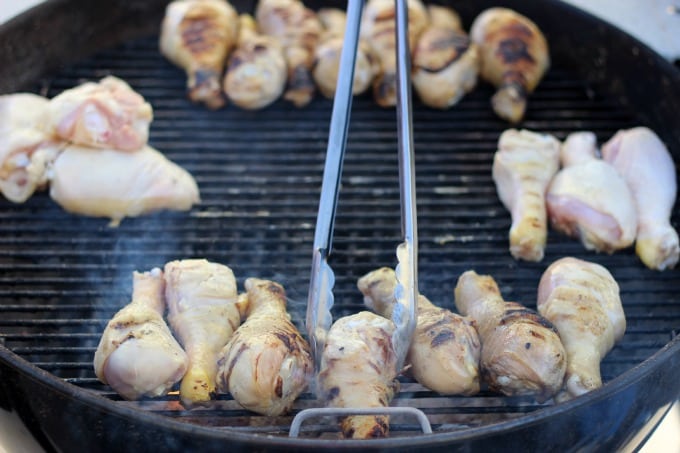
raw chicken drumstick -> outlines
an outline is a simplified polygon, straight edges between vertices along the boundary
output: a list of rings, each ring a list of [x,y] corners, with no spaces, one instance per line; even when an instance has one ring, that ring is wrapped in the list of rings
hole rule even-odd
[[[478,64],[478,52],[476,44],[471,43],[469,38],[462,28],[458,15],[450,8],[434,5],[428,5],[430,24],[421,35],[413,52],[413,72],[412,79],[414,87],[423,103],[434,108],[446,109],[458,103],[463,96],[474,88],[477,82]]]
[[[169,311],[168,320],[173,330],[184,347],[189,358],[189,366],[180,386],[180,399],[186,408],[207,403],[215,392],[218,355],[240,324],[241,317],[239,309],[236,284],[233,272],[229,267],[202,259],[171,261],[165,265],[166,297]]]
[[[637,127],[632,129],[620,131],[602,147],[602,153],[605,160],[614,166],[627,182],[631,190],[637,210],[638,224],[636,243],[636,252],[645,265],[652,269],[662,270],[676,266],[680,253],[678,233],[670,224],[671,212],[675,202],[677,193],[676,172],[674,162],[663,142],[649,128]]]
[[[548,321],[537,313],[515,302],[505,302],[496,283],[492,277],[479,275],[472,271],[467,271],[459,277],[455,290],[455,305],[461,313],[475,320],[482,343],[481,362],[482,375],[491,389],[507,395],[535,395],[538,400],[548,399],[562,388],[567,361],[566,352],[555,327]]]
[[[472,41],[478,45],[480,50],[480,75],[498,89],[492,98],[492,107],[498,116],[512,123],[521,121],[525,113],[528,95],[534,90],[549,67],[550,61],[548,46],[545,38],[539,28],[532,21],[510,9],[495,7],[485,11],[476,18],[471,28],[470,34]]]
[[[150,123],[153,117],[152,107],[124,81],[109,75],[97,83],[88,82],[64,91],[49,102],[47,115],[48,131],[62,139],[83,146],[132,151],[140,149],[147,143]]]
[[[319,90],[326,97],[332,99],[336,90],[340,59],[344,36],[346,21],[346,15],[344,11],[334,8],[325,8],[318,11],[318,16],[324,27],[320,42],[315,51],[315,56],[312,74]],[[364,93],[371,85],[377,69],[377,62],[368,43],[361,38],[358,44],[355,63],[355,69],[353,83],[353,95]]]
[[[236,401],[247,409],[264,415],[275,416],[288,412],[296,399],[307,387],[313,376],[314,366],[310,347],[290,320],[286,308],[286,295],[282,286],[272,281],[250,278],[245,281],[248,300],[248,307],[245,321],[237,330],[219,355],[218,366],[217,387],[220,392],[229,392]]]
[[[144,396],[156,397],[166,394],[184,375],[187,369],[188,361],[186,354],[177,342],[163,319],[165,308],[163,273],[160,269],[156,268],[149,272],[141,273],[133,272],[133,291],[131,303],[116,313],[106,326],[94,356],[94,366],[95,372],[100,381],[108,385],[127,400],[134,400]]]
[[[229,57],[224,82],[224,91],[228,98],[239,107],[247,109],[258,109],[263,108],[277,100],[283,92],[286,83],[287,67],[282,47],[279,42],[270,36],[258,34],[253,16],[242,14],[239,19],[240,23],[238,43],[236,48]]]
[[[548,134],[539,134],[524,130],[508,129],[499,138],[498,149],[494,157],[493,177],[500,200],[511,213],[512,223],[509,233],[510,251],[515,258],[530,261],[542,261],[547,238],[547,218],[545,194],[549,184],[559,167],[560,142]]]
[[[416,380],[424,386],[440,394],[450,394],[471,395],[479,392],[479,363],[481,346],[476,328],[471,320],[434,305],[425,296],[419,295],[416,330],[406,360],[411,366],[410,370]],[[358,280],[358,287],[365,297],[364,302],[367,307],[390,320],[396,300],[394,294],[397,283],[396,275],[394,269],[383,267],[367,274]]]
[[[609,271],[600,265],[573,258],[567,257],[554,262],[546,269],[539,283],[537,304],[539,312],[556,325],[567,354],[567,365],[564,386],[567,393],[562,399],[578,396],[601,386],[600,362],[604,357],[623,336],[626,328],[626,321],[619,294],[619,287]]]
[[[167,159],[158,151],[148,146],[134,152],[124,152],[107,149],[92,149],[72,145],[65,148],[56,159],[52,167],[50,197],[67,211],[90,216],[111,218],[111,226],[117,226],[124,217],[133,217],[161,209],[182,210],[189,210],[193,204],[199,202],[199,192],[195,180],[187,171]]]
[[[318,391],[329,407],[358,408],[387,407],[400,386],[398,382],[397,358],[392,342],[395,325],[391,320],[367,311],[363,311],[356,314],[338,319],[330,328],[323,351],[318,378]],[[358,439],[386,437],[389,430],[389,417],[384,415],[357,415],[343,418],[341,422],[341,430],[344,437]]]
[[[626,182],[613,166],[597,157],[596,138],[592,132],[580,132],[570,134],[562,146],[561,157],[563,167],[552,180],[546,196],[548,214],[553,227],[571,236],[578,236],[586,249],[609,253],[631,246],[635,240],[637,229],[637,216],[634,199]]]
[[[257,6],[255,15],[258,26],[262,32],[275,38],[283,45],[288,68],[287,81],[287,89],[283,97],[298,107],[302,107],[308,104],[313,99],[315,88],[311,73],[315,49],[318,44],[322,30],[322,25],[313,11],[305,7],[301,0],[260,0]]]
[[[233,7],[225,0],[176,0],[168,4],[161,28],[160,43],[161,53],[173,63],[186,71],[187,79],[188,96],[193,102],[205,104],[208,108],[217,109],[224,105],[224,99],[222,95],[222,76],[227,56],[236,43],[238,35],[238,15]]]

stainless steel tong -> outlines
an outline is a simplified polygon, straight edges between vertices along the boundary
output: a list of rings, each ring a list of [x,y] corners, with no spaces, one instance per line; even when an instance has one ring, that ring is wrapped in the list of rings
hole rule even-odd
[[[333,322],[331,311],[334,302],[333,289],[335,277],[328,260],[331,250],[334,222],[338,199],[343,160],[346,146],[353,91],[353,80],[359,36],[360,23],[364,0],[348,0],[347,19],[337,84],[332,113],[313,249],[312,269],[306,319],[306,325],[318,369],[327,333]],[[396,10],[397,110],[402,233],[405,239],[397,248],[397,261],[396,272],[398,283],[395,293],[397,303],[393,311],[392,320],[396,326],[393,341],[398,360],[398,368],[402,367],[415,328],[417,296],[417,230],[414,163],[412,132],[410,77],[410,58],[408,38],[408,12],[406,0],[395,0]]]

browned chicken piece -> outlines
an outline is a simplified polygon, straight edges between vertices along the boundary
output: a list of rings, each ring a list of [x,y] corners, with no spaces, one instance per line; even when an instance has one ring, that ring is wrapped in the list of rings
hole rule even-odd
[[[109,75],[97,83],[87,82],[67,90],[56,96],[49,102],[47,115],[48,131],[62,139],[83,146],[116,149],[126,151],[135,151],[141,148],[147,143],[150,124],[153,118],[152,107],[124,81]]]
[[[286,84],[287,68],[283,48],[279,42],[270,36],[258,33],[254,17],[244,14],[239,17],[240,22],[238,43],[236,48],[229,57],[224,82],[224,91],[231,102],[244,109],[261,109],[276,101],[282,94]]]
[[[378,62],[378,71],[373,83],[373,96],[380,107],[390,107],[396,105],[396,19],[395,2],[391,0],[369,0],[363,12],[361,27],[361,36],[371,47]],[[408,0],[409,38],[409,46],[412,53],[421,34],[425,29],[429,20],[426,8],[420,0]]]
[[[244,302],[237,297],[236,281],[232,270],[227,266],[201,259],[190,259],[169,262],[165,264],[166,298],[169,312],[168,321],[187,353],[189,360],[189,366],[180,386],[180,397],[183,405],[189,408],[207,403],[215,393],[216,387],[217,363],[220,353],[240,324],[241,317],[239,304]]]
[[[479,366],[481,346],[477,331],[471,320],[434,305],[425,297],[420,294],[418,300],[416,329],[406,359],[414,378],[425,387],[442,394],[472,395],[479,392]],[[390,320],[396,302],[394,292],[398,283],[394,269],[383,267],[367,274],[358,280],[358,289],[365,295],[364,302],[367,307]]]
[[[537,304],[539,312],[556,325],[567,354],[567,365],[564,385],[566,393],[563,399],[578,396],[602,386],[600,371],[600,362],[616,343],[623,337],[626,327],[626,321],[619,293],[619,286],[608,270],[601,265],[574,258],[568,257],[554,262],[546,269],[539,283]]]
[[[459,277],[455,290],[455,305],[461,313],[475,320],[482,343],[481,362],[482,374],[490,389],[509,395],[534,395],[540,401],[550,398],[562,388],[567,362],[566,352],[555,327],[547,320],[535,312],[515,302],[505,302],[496,283],[492,277],[479,275],[472,271],[467,271]]]
[[[116,313],[106,326],[94,356],[94,366],[95,372],[100,381],[110,386],[125,399],[134,400],[144,396],[156,397],[166,394],[185,374],[188,363],[187,355],[173,336],[163,318],[165,307],[163,275],[161,269],[156,268],[147,273],[133,272],[133,291],[131,303]]]
[[[318,44],[322,31],[322,25],[314,12],[305,7],[301,0],[259,0],[256,10],[255,16],[260,31],[275,38],[283,45],[288,68],[287,81],[287,88],[284,94],[284,99],[290,101],[297,107],[302,107],[308,104],[313,99],[315,88],[311,73],[314,57],[314,52]]]
[[[65,145],[62,141],[53,138],[45,132],[47,113],[49,102],[46,98],[29,93],[18,93],[0,96],[0,191],[9,200],[15,203],[21,203],[25,201],[37,190],[45,186],[48,178],[47,169],[51,164]]]
[[[550,65],[549,49],[545,37],[533,21],[510,9],[496,7],[485,10],[474,21],[470,33],[472,41],[480,47],[480,76],[495,86],[498,90],[492,98],[492,107],[498,116],[512,123],[517,123],[521,121],[525,113],[528,95],[533,92]]]
[[[423,103],[434,108],[446,109],[458,103],[463,96],[474,88],[477,82],[478,64],[478,52],[476,44],[471,43],[470,39],[462,29],[460,19],[456,12],[449,8],[436,5],[428,5],[430,24],[421,35],[413,52],[413,62],[412,81],[415,89]]]
[[[134,152],[124,152],[108,149],[94,149],[72,145],[65,147],[54,162],[50,174],[50,197],[67,211],[72,213],[98,217],[107,217],[111,219],[111,226],[117,226],[124,217],[133,217],[164,209],[185,211],[200,201],[198,188],[194,179],[187,171],[169,160],[158,151],[148,146]]]
[[[549,134],[539,134],[524,130],[508,129],[500,136],[497,151],[494,157],[492,172],[498,195],[503,204],[511,213],[512,223],[509,233],[510,251],[513,257],[529,261],[539,261],[543,259],[547,238],[547,213],[545,195],[548,187],[559,166],[560,142]]]
[[[168,4],[161,27],[160,44],[161,53],[173,63],[186,71],[188,96],[193,102],[205,104],[209,109],[217,109],[223,106],[225,102],[222,93],[222,76],[227,57],[237,41],[239,20],[236,10],[225,0],[176,0]]]
[[[364,408],[387,407],[399,388],[397,364],[397,359],[392,340],[396,325],[390,320],[366,310],[356,314],[338,319],[330,328],[323,351],[318,378],[318,388],[320,395],[330,407],[351,408]],[[387,437],[389,430],[389,417],[385,415],[356,415],[346,417],[341,420],[341,430],[345,438],[361,439]]]
[[[219,356],[218,364],[217,387],[220,392],[229,392],[236,401],[245,408],[263,415],[275,416],[288,412],[296,399],[307,387],[313,376],[314,365],[309,344],[304,340],[292,322],[286,310],[286,295],[282,286],[272,281],[250,278],[245,281],[248,300],[248,308],[245,321],[236,331]]]
[[[318,16],[324,27],[323,33],[320,42],[315,51],[315,56],[312,74],[319,90],[327,98],[332,99],[336,91],[341,52],[343,44],[346,21],[346,16],[344,11],[334,8],[326,8],[318,11]],[[371,85],[377,69],[377,62],[368,43],[364,40],[359,40],[356,56],[353,84],[353,94],[357,95],[366,91]]]

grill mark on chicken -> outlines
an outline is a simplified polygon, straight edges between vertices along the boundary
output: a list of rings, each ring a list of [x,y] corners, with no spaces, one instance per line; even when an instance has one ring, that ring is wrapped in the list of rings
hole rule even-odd
[[[336,386],[331,388],[330,388],[328,392],[326,394],[326,398],[329,402],[330,401],[336,398],[340,393],[340,388]]]
[[[503,59],[505,63],[516,63],[524,60],[532,64],[536,62],[529,52],[528,49],[527,43],[520,38],[509,38],[500,42],[496,54]]]
[[[219,44],[222,39],[221,33],[217,30],[215,21],[209,18],[196,19],[186,20],[182,22],[182,27],[181,32],[183,44],[189,49],[191,53],[196,54],[204,53],[209,51]]]
[[[450,341],[455,341],[455,333],[452,331],[447,329],[447,330],[441,332],[434,337],[431,341],[431,347],[435,348],[444,344]]]
[[[229,382],[233,369],[239,358],[244,351],[248,348],[247,344],[243,343],[242,343],[237,352],[232,359],[229,365],[227,373],[225,377],[224,382]]]

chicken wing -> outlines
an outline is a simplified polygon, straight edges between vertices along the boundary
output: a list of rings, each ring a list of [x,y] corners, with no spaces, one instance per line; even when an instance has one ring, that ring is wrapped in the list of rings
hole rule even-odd
[[[545,194],[549,184],[559,167],[559,156],[560,142],[548,134],[539,134],[524,130],[508,129],[499,138],[498,149],[494,157],[492,174],[500,200],[511,213],[512,223],[509,233],[510,251],[515,258],[530,261],[542,261],[547,238],[547,216]]]
[[[480,47],[480,76],[496,87],[497,91],[492,98],[492,107],[498,116],[512,123],[521,121],[525,113],[528,95],[535,89],[550,65],[549,49],[545,38],[534,22],[512,10],[505,8],[494,7],[484,11],[474,21],[470,33],[472,41]]]
[[[479,366],[481,345],[474,323],[466,318],[434,305],[425,296],[419,295],[416,327],[406,360],[415,379],[425,387],[442,394],[472,395],[479,391]],[[384,267],[366,274],[358,280],[358,287],[365,297],[364,302],[367,307],[390,320],[396,301],[394,293],[397,284],[396,273],[392,268]]]
[[[554,324],[558,330],[567,354],[567,365],[564,385],[567,393],[566,398],[578,396],[601,386],[600,362],[616,343],[623,337],[626,327],[626,321],[619,293],[619,286],[607,269],[600,265],[574,258],[568,257],[556,261],[549,266],[542,276],[539,284],[537,304],[539,312]]]
[[[208,108],[217,109],[224,105],[221,80],[227,56],[236,43],[238,35],[238,14],[227,0],[175,0],[168,4],[162,24],[159,44],[161,53],[177,66],[185,70],[187,77],[188,96],[193,102],[205,104]]]
[[[147,273],[133,272],[133,291],[131,303],[116,313],[106,326],[94,356],[94,366],[95,372],[100,381],[108,385],[127,400],[134,400],[144,396],[156,397],[166,394],[184,375],[187,369],[188,361],[186,354],[175,339],[163,318],[165,309],[164,290],[165,286],[162,271],[156,268]]]
[[[54,162],[51,174],[50,197],[66,210],[72,213],[98,217],[107,217],[111,219],[111,226],[117,226],[124,217],[134,217],[161,209],[180,210],[189,210],[193,204],[199,202],[199,192],[195,180],[187,171],[167,159],[159,151],[147,146],[136,152],[124,152],[108,149],[93,149],[70,145],[62,151]]]
[[[492,277],[479,275],[472,271],[467,271],[459,277],[455,290],[455,303],[460,313],[475,320],[482,343],[481,362],[482,375],[491,389],[507,395],[535,395],[538,400],[548,399],[561,389],[566,368],[567,360],[566,352],[555,327],[547,320],[535,312],[515,302],[505,302],[496,283]]]
[[[314,368],[310,347],[290,320],[286,310],[286,295],[282,286],[272,281],[250,278],[245,281],[249,306],[245,321],[236,331],[219,355],[218,366],[217,387],[220,392],[230,392],[233,398],[245,408],[258,413],[271,416],[279,415],[289,411],[297,397],[305,390],[312,379]]]

